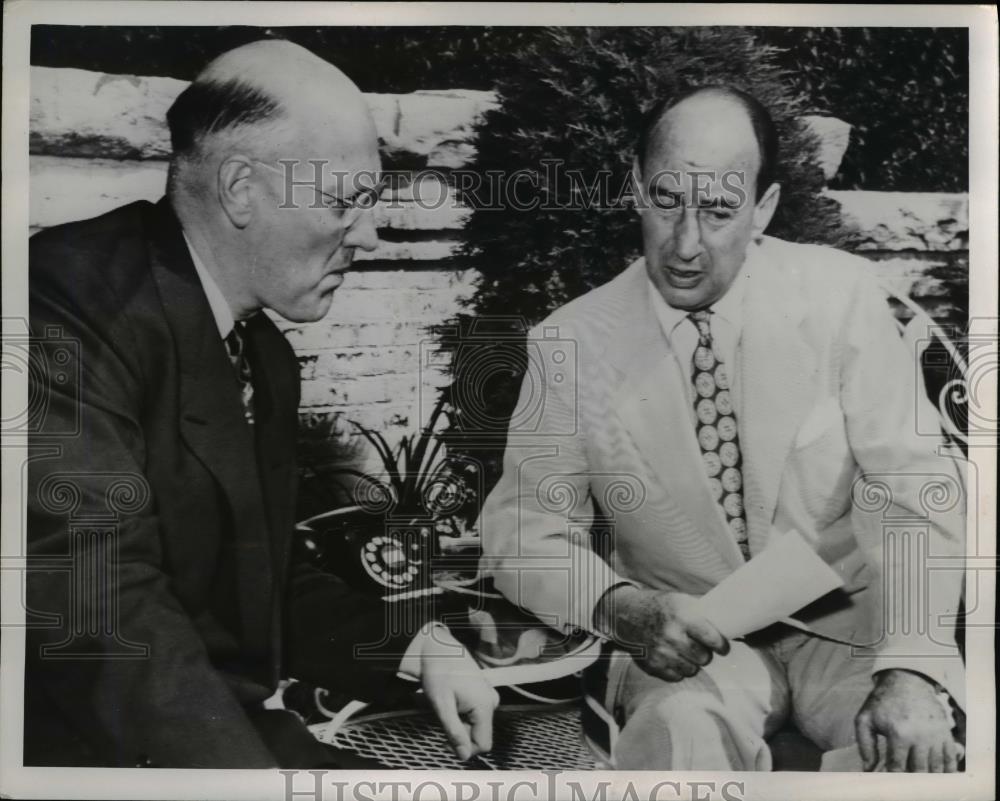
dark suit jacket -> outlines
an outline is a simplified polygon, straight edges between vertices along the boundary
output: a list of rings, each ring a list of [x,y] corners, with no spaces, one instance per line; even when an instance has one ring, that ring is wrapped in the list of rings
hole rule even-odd
[[[29,573],[25,764],[80,764],[233,767],[275,766],[274,751],[251,720],[284,674],[379,700],[407,690],[394,676],[401,652],[428,610],[412,610],[410,629],[387,634],[380,601],[353,592],[332,576],[289,564],[296,480],[294,452],[300,379],[292,348],[264,313],[248,322],[247,349],[253,369],[257,425],[244,422],[237,381],[173,212],[165,201],[133,203],[92,220],[50,228],[30,241],[30,323],[37,366],[30,383],[39,432],[31,440],[28,510]],[[356,659],[353,647],[378,642],[378,658]]]

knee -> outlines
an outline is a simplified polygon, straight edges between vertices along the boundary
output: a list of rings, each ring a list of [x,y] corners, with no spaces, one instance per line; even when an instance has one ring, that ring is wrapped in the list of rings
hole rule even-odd
[[[671,695],[666,697],[651,699],[637,707],[627,718],[621,734],[623,739],[635,743],[639,741],[663,743],[677,743],[682,741],[696,743],[719,737],[720,729],[727,729],[729,722],[709,699],[693,698],[680,695]]]
[[[676,696],[658,699],[649,709],[649,716],[654,724],[668,729],[675,728],[682,730],[686,736],[696,740],[703,736],[710,736],[737,723],[718,700],[713,698],[697,696],[689,697]]]
[[[655,695],[648,697],[638,704],[630,717],[641,718],[665,725],[671,725],[683,720],[694,722],[711,719],[714,709],[720,706],[719,701],[713,697],[703,693],[675,692],[670,694]]]
[[[670,769],[677,770],[706,769],[767,770],[770,766],[770,753],[762,734],[729,710],[718,700],[710,697],[672,695],[647,702],[636,709],[626,721],[615,750],[617,767],[636,769]]]

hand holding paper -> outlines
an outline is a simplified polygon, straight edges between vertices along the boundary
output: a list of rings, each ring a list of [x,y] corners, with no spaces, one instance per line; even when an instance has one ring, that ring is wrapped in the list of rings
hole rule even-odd
[[[825,594],[842,586],[842,580],[795,530],[773,539],[767,547],[698,600],[698,609],[727,638],[738,638],[778,622],[787,622],[799,628],[809,628],[797,621],[788,621],[789,616]]]
[[[727,655],[730,647],[728,641],[698,609],[698,598],[684,593],[640,588],[625,583],[604,594],[595,611],[595,621],[600,632],[622,649],[631,653],[637,665],[645,672],[669,682],[675,682],[694,675],[712,660],[714,654]]]

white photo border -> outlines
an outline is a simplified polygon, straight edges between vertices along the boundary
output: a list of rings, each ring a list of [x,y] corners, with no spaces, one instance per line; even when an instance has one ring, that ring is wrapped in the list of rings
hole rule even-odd
[[[11,321],[27,318],[28,150],[30,26],[37,24],[86,25],[414,26],[453,25],[671,25],[965,27],[969,28],[970,85],[969,100],[970,318],[979,334],[997,339],[998,99],[997,15],[995,6],[692,4],[429,3],[194,2],[145,1],[13,0],[4,6],[3,57],[3,252],[2,309],[5,337],[19,334]],[[967,581],[976,581],[981,603],[971,613],[967,634],[969,751],[965,773],[944,775],[792,773],[639,773],[611,772],[561,773],[390,771],[377,775],[355,771],[331,772],[323,777],[323,799],[363,798],[337,782],[401,781],[405,777],[454,789],[456,782],[502,785],[477,797],[486,799],[547,798],[554,787],[558,797],[568,797],[572,781],[591,799],[605,781],[608,798],[622,797],[629,783],[640,799],[666,779],[681,783],[695,797],[697,781],[740,784],[739,798],[778,801],[868,799],[995,799],[995,722],[994,632],[995,569],[967,570]],[[24,552],[24,491],[21,483],[27,443],[5,436],[2,451],[2,605],[5,610],[0,675],[0,796],[18,798],[287,799],[288,779],[278,771],[27,768],[21,766],[23,661],[24,639],[21,570]],[[979,565],[995,565],[996,446],[970,447],[971,474],[986,491],[978,519],[967,524],[995,535],[978,538],[987,553],[973,553]],[[27,377],[3,369],[2,399],[4,420],[27,407]],[[996,408],[996,367],[981,386],[987,394],[986,408]],[[424,788],[423,798],[439,798],[438,790]],[[312,793],[297,792],[295,801],[314,798]]]

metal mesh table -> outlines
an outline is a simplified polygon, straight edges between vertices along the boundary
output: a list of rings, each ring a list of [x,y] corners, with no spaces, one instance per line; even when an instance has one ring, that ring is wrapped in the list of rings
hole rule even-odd
[[[485,757],[462,763],[457,759],[433,713],[426,711],[391,712],[357,717],[337,728],[333,724],[317,724],[310,728],[315,737],[321,741],[378,761],[389,768],[409,769],[524,770],[558,769],[565,770],[593,770],[596,762],[582,739],[578,705],[574,703],[548,707],[530,706],[508,706],[497,709],[494,719],[493,750]]]

